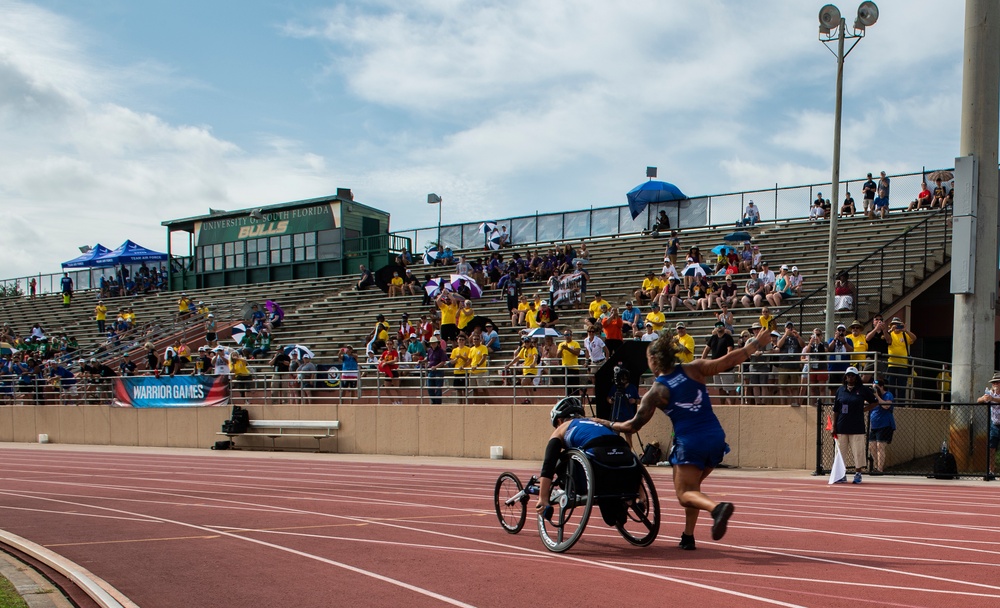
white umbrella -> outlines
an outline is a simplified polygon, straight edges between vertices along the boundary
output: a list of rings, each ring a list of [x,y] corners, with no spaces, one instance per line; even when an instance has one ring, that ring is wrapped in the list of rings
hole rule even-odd
[[[497,230],[497,223],[494,221],[486,221],[479,225],[479,234],[490,235]]]
[[[436,248],[432,248],[425,251],[423,258],[423,263],[426,265],[431,265],[440,257],[440,253]]]
[[[555,328],[542,327],[538,327],[527,333],[526,335],[533,338],[556,337],[560,336],[559,332]]]
[[[248,331],[255,333],[252,328],[248,328],[246,324],[242,323],[238,323],[232,327],[231,332],[232,338],[236,344],[242,344],[245,336]]]
[[[425,283],[424,288],[428,296],[432,297],[436,297],[440,293],[442,280],[440,279],[430,279]]]
[[[304,345],[298,344],[293,345],[285,346],[283,350],[284,350],[285,354],[289,355],[293,352],[297,352],[300,359],[301,360],[304,355],[308,355],[310,358],[315,359],[313,351],[308,347]]]
[[[502,243],[502,234],[498,231],[494,231],[490,236],[487,242],[488,247],[492,250],[500,250]]]

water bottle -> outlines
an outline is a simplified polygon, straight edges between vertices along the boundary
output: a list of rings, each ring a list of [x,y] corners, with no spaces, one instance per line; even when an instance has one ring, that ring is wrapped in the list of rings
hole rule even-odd
[[[941,454],[947,454],[948,452],[948,448],[947,441],[942,441],[941,452]]]

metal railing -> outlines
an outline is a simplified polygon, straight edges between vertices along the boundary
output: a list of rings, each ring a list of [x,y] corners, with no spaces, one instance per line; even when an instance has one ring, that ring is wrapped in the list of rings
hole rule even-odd
[[[660,210],[666,210],[673,228],[690,228],[734,224],[742,219],[746,205],[751,199],[762,213],[762,223],[807,217],[810,205],[817,193],[828,190],[829,183],[794,186],[775,186],[771,188],[701,196],[677,202],[651,204],[633,220],[627,205],[600,207],[590,209],[512,217],[498,220],[497,224],[506,226],[512,243],[516,245],[638,233],[652,229]],[[485,236],[479,232],[480,222],[441,225],[441,245],[455,249],[484,249]],[[917,192],[924,175],[933,170],[891,175],[890,203],[899,208],[910,204],[909,196],[899,192]],[[438,241],[438,227],[434,226],[397,231],[392,234],[410,237],[414,248],[422,252],[429,243]],[[861,211],[861,186],[866,178],[842,181],[842,192],[852,192],[850,184],[855,184],[856,206]],[[840,208],[840,202],[833,201],[834,211]]]

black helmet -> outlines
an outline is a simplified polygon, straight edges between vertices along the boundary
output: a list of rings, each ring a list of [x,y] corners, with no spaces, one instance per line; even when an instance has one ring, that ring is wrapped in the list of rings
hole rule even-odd
[[[558,402],[553,408],[550,413],[550,417],[553,427],[558,427],[557,421],[561,418],[576,418],[585,416],[585,410],[579,399],[575,397],[565,397]]]

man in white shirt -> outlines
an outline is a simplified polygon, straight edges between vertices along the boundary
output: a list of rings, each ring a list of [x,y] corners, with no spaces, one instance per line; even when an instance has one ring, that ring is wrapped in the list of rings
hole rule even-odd
[[[754,226],[760,219],[759,210],[751,199],[744,213],[743,226]]]
[[[608,350],[604,341],[598,336],[594,327],[587,328],[587,337],[584,341],[584,345],[589,361],[589,370],[591,374],[595,374],[598,369],[602,366],[609,355]]]
[[[774,272],[770,270],[767,261],[761,261],[761,270],[758,274],[758,279],[764,286],[766,293],[771,293],[774,289],[776,278]]]
[[[787,278],[789,282],[789,285],[796,295],[801,295],[802,290],[803,276],[799,272],[798,266],[792,266],[791,273]]]
[[[645,323],[645,333],[641,337],[641,341],[646,342],[650,342],[654,341],[659,338],[659,334],[654,331],[652,323]]]

